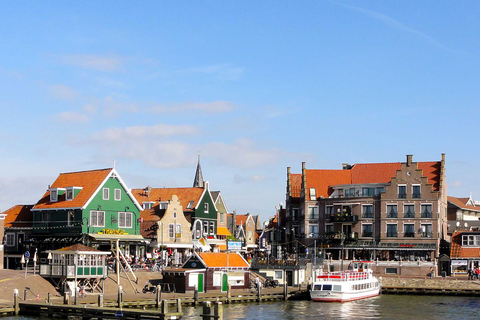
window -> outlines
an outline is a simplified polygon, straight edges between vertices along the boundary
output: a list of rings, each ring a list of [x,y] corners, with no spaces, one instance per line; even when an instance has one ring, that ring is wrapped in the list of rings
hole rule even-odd
[[[73,200],[74,196],[74,192],[73,188],[70,188],[66,190],[66,200],[69,201]]]
[[[175,230],[174,231],[175,225],[172,223],[171,222],[168,226],[168,237],[170,238],[174,238],[175,236],[174,232]]]
[[[209,205],[210,204],[206,203],[204,205],[204,213],[209,213]]]
[[[105,223],[105,212],[103,211],[91,211],[90,218],[90,226],[95,227],[104,227]]]
[[[433,236],[432,224],[421,224],[421,236],[424,237],[428,238],[432,238]]]
[[[397,224],[387,224],[387,237],[397,237]]]
[[[189,201],[187,205],[187,209],[191,209],[193,207],[194,201]]]
[[[119,228],[132,228],[132,213],[130,212],[119,212],[119,219],[118,224]]]
[[[372,224],[362,224],[362,237],[373,237],[373,228]]]
[[[103,188],[103,200],[109,200],[109,189],[107,188]]]
[[[392,205],[387,205],[387,218],[397,218],[398,215],[397,206],[398,205],[394,204]]]
[[[314,238],[318,237],[318,225],[308,225],[308,237],[314,237]]]
[[[366,197],[369,196],[370,196],[370,197],[375,195],[375,188],[362,188],[362,196]]]
[[[204,221],[203,224],[203,234],[206,235],[208,234],[208,221]]]
[[[421,218],[432,218],[432,205],[430,204],[422,204],[421,207]]]
[[[333,216],[334,212],[334,207],[332,206],[326,206],[326,216],[327,218]]]
[[[316,201],[316,189],[314,188],[310,188],[310,201]]]
[[[74,216],[74,211],[68,211],[67,214],[67,226],[73,226],[74,220],[75,214]]]
[[[404,224],[404,237],[415,237],[415,233],[414,224]]]
[[[339,197],[343,197],[344,195],[344,189],[339,189],[337,190],[338,196]]]
[[[13,233],[7,233],[6,236],[6,241],[5,245],[8,246],[14,246],[15,244],[15,234]]]
[[[413,185],[412,188],[412,198],[419,198],[421,197],[420,186],[421,185]]]
[[[385,188],[383,187],[377,187],[376,190],[376,195],[378,195],[383,192],[385,192]]]
[[[325,227],[325,231],[327,235],[335,233],[334,232],[334,228],[333,224],[327,224]]]
[[[293,215],[292,219],[294,220],[298,220],[299,213],[298,215],[299,210],[298,208],[294,208],[292,209]]]
[[[407,204],[409,205],[404,205],[404,218],[413,218],[415,217],[415,213],[414,204]]]
[[[362,205],[362,217],[365,218],[373,218],[373,205]]]
[[[213,235],[215,234],[214,229],[215,231],[215,225],[213,221],[210,221],[209,226],[209,235]]]
[[[144,202],[143,204],[143,208],[146,209],[151,209],[152,207],[152,202]]]
[[[182,228],[181,224],[176,224],[175,227],[175,238],[181,238],[182,234]]]
[[[58,191],[56,190],[51,190],[50,193],[50,200],[51,202],[55,202],[58,201]]]
[[[225,220],[224,219],[225,213],[220,213],[220,222],[223,223],[224,223]]]
[[[42,212],[41,215],[41,221],[44,222],[49,222],[50,220],[50,212]]]
[[[166,202],[159,202],[159,210],[165,210],[167,208],[167,204],[169,203]]]
[[[283,271],[280,271],[276,270],[275,273],[275,279],[283,279]]]
[[[114,196],[114,200],[119,201],[121,200],[121,189],[115,189]]]
[[[175,210],[173,213],[173,218],[176,219],[177,217],[177,213]]]
[[[407,198],[406,197],[406,185],[399,185],[398,188],[398,198],[403,199]]]
[[[348,188],[350,189],[345,189],[345,197],[354,197],[355,195],[355,189],[353,188]]]
[[[308,207],[308,219],[317,219],[319,218],[318,213],[318,207]]]

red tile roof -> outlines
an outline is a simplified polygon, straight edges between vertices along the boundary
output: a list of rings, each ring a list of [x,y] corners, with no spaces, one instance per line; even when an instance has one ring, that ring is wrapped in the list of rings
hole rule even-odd
[[[452,236],[451,249],[450,258],[480,258],[480,247],[462,247],[462,234],[466,234],[473,235],[471,234],[480,235],[480,232],[464,231],[458,231],[460,232],[455,232]]]
[[[147,197],[147,195],[144,189],[132,189],[132,194],[141,205],[144,202],[154,202],[154,205],[158,205],[159,202],[166,202],[172,199],[173,194],[177,196],[182,206],[183,211],[194,210],[198,203],[201,199],[200,198],[204,191],[204,188],[194,187],[187,187],[183,188],[152,188]],[[193,201],[191,208],[187,208],[190,201]]]
[[[204,252],[199,254],[199,255],[207,267],[211,268],[220,267],[233,267],[248,268],[249,264],[237,253],[226,253],[222,252],[218,253],[214,252]],[[227,261],[227,256],[228,258],[228,264]]]
[[[18,228],[27,228],[32,227],[33,223],[33,214],[31,211],[34,205],[16,205],[1,213],[6,215],[4,225],[7,228],[11,227]]]
[[[310,188],[315,188],[317,197],[327,197],[334,191],[330,186],[341,185],[356,184],[379,183],[388,183],[396,176],[397,170],[401,170],[401,163],[384,163],[354,164],[351,169],[341,170],[306,169],[306,191]],[[429,183],[433,185],[433,190],[438,190],[440,178],[440,162],[417,162],[418,169],[422,170],[423,176],[427,177]],[[301,174],[292,174],[292,188],[301,188]]]
[[[450,196],[447,197],[447,198],[450,203],[458,207],[458,208],[471,210],[472,211],[480,211],[480,206],[471,205],[467,205],[467,202],[471,199],[469,198],[458,198]]]
[[[50,202],[50,193],[49,189],[34,207],[34,209],[47,209],[70,208],[79,208],[83,207],[96,191],[107,177],[113,169],[110,168],[106,169],[66,173],[61,173],[51,186],[51,188],[83,187],[73,200],[69,201],[65,201],[66,193],[63,195],[58,197],[58,201],[54,202]]]

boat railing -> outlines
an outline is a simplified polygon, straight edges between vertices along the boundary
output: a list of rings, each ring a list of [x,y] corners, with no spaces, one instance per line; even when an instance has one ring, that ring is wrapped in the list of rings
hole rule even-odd
[[[346,272],[341,272],[335,273],[337,272],[326,273],[317,276],[317,280],[320,281],[352,281],[365,280],[370,278],[372,273],[368,272],[352,272],[344,271]]]

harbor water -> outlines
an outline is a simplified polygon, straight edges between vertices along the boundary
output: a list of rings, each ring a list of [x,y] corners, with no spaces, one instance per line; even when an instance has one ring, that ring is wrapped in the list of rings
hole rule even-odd
[[[308,301],[268,302],[224,305],[224,320],[246,319],[267,320],[333,319],[420,319],[424,320],[433,319],[453,319],[457,320],[468,319],[478,319],[480,312],[480,299],[474,297],[440,296],[394,295],[383,295],[373,298],[344,303],[319,303]],[[183,320],[201,319],[202,308],[185,307]],[[20,317],[4,317],[5,320],[44,320],[48,318]]]

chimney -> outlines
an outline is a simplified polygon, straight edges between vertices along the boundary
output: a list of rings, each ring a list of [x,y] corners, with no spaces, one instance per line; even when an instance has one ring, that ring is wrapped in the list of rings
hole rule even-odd
[[[351,165],[347,163],[342,163],[342,168],[343,170],[347,170],[351,169]]]
[[[412,162],[413,155],[407,155],[406,158],[406,166],[409,167],[411,166]]]

